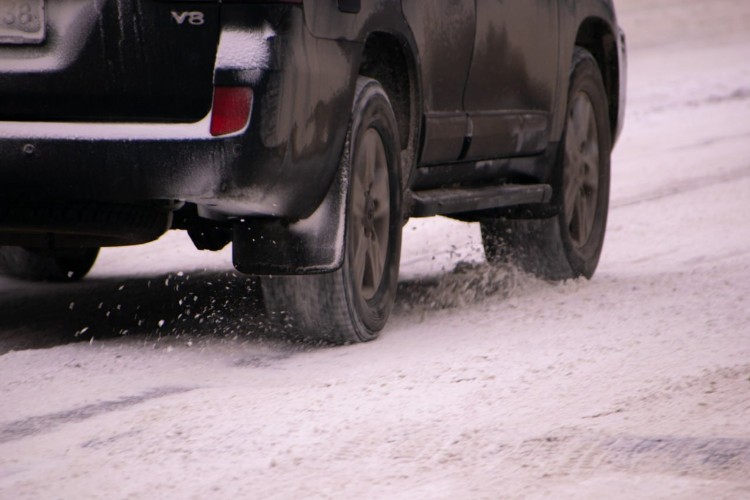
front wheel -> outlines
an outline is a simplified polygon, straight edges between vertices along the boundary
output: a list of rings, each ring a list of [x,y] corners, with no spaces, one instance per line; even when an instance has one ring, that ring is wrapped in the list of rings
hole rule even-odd
[[[482,221],[481,229],[485,253],[490,262],[509,260],[525,270],[545,279],[559,280],[583,276],[589,278],[594,274],[602,250],[608,212],[610,175],[611,134],[608,116],[608,100],[598,65],[592,55],[582,48],[576,48],[572,62],[565,128],[562,144],[555,171],[554,187],[556,191],[555,200],[559,210],[557,216],[545,219],[531,220],[500,218]]]
[[[400,259],[402,218],[401,213],[401,188],[399,154],[400,145],[395,117],[387,96],[378,81],[360,77],[357,85],[346,146],[339,167],[348,170],[350,180],[347,207],[344,260],[341,268],[331,273],[316,275],[268,277],[261,280],[266,307],[270,319],[297,338],[339,344],[374,340],[385,325],[394,304]]]

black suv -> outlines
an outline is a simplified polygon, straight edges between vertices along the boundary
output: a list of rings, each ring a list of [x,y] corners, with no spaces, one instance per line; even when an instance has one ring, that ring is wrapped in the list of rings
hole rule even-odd
[[[5,273],[27,279],[66,280],[81,278],[92,266],[100,247],[138,244],[154,240],[169,229],[186,229],[198,249],[218,250],[231,242],[236,269],[260,276],[270,315],[297,335],[341,343],[372,340],[383,327],[393,305],[398,275],[402,224],[410,217],[443,215],[480,223],[488,261],[509,260],[549,280],[592,275],[598,262],[606,226],[612,145],[622,126],[625,91],[625,39],[617,25],[612,0],[181,0],[15,0],[0,3],[0,264]]]

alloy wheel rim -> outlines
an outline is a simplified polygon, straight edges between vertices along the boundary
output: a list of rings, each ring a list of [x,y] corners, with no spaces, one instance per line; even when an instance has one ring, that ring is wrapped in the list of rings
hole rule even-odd
[[[597,204],[599,193],[599,164],[600,156],[596,118],[590,97],[585,92],[579,92],[573,99],[567,118],[565,148],[565,162],[563,172],[563,203],[567,227],[573,246],[579,249],[586,245],[593,231],[597,210]]]
[[[353,171],[352,189],[351,236],[350,240],[352,264],[355,285],[359,288],[362,297],[367,300],[374,298],[382,282],[386,264],[389,240],[390,210],[390,196],[388,166],[385,148],[381,137],[377,130],[370,128],[363,135],[356,153]]]

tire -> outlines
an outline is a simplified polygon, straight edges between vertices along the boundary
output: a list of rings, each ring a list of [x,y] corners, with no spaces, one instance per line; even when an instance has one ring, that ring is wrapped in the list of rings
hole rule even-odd
[[[587,50],[576,47],[571,68],[565,129],[553,176],[553,203],[557,208],[557,215],[551,218],[526,220],[502,218],[481,221],[482,238],[487,260],[494,263],[510,261],[522,269],[544,279],[561,280],[583,276],[590,279],[597,267],[603,245],[608,212],[610,176],[611,134],[608,116],[608,101],[601,74],[594,58]]]
[[[348,170],[350,181],[347,203],[344,257],[342,268],[330,273],[315,275],[268,277],[261,280],[266,308],[271,321],[278,324],[293,337],[301,340],[337,344],[347,344],[374,340],[386,323],[395,301],[400,258],[402,218],[401,208],[400,145],[396,120],[388,98],[380,84],[376,80],[360,77],[357,84],[347,139],[339,167]]]
[[[89,271],[93,265],[99,253],[99,248],[65,248],[49,250],[45,249],[29,249],[21,247],[3,246],[0,249],[0,273],[16,278],[31,281],[70,282],[82,279]]]

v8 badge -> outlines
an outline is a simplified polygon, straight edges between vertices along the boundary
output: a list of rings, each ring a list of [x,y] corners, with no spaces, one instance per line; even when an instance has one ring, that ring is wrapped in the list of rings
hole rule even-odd
[[[199,11],[182,11],[184,12],[171,11],[171,15],[173,19],[178,25],[182,25],[187,22],[191,25],[195,26],[199,26],[205,24],[204,13]]]

